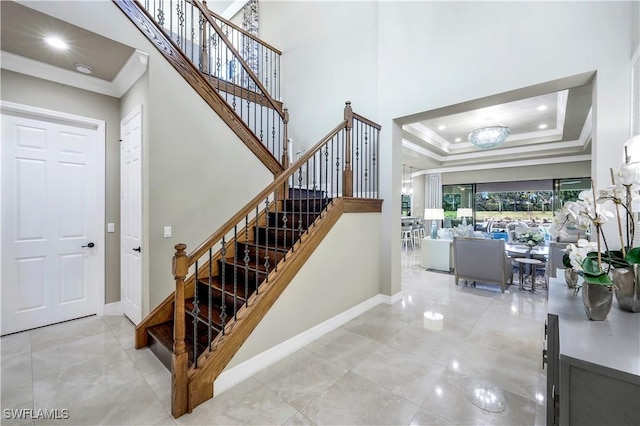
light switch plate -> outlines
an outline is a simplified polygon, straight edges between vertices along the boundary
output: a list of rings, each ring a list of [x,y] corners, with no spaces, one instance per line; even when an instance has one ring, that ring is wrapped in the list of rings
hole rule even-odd
[[[115,223],[108,223],[107,226],[107,232],[110,233],[114,233],[115,231]]]
[[[166,238],[170,238],[172,235],[172,230],[171,226],[165,226],[164,229],[164,237]]]

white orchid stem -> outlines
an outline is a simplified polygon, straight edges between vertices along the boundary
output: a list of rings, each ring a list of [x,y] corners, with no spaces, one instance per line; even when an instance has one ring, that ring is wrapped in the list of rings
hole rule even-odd
[[[622,231],[622,226],[620,214],[620,207],[618,203],[614,202],[616,209],[616,213],[619,232],[619,236],[621,245],[621,249],[623,258],[627,257],[626,256],[626,252],[624,239]],[[613,189],[613,198],[617,200],[617,196],[615,186],[615,181],[614,172],[612,168],[610,168],[610,172]],[[595,201],[595,194],[594,199]]]
[[[595,186],[592,178],[591,180],[591,185],[593,197],[594,210],[595,214],[595,219],[594,223],[596,227],[597,241],[597,254],[598,270],[602,270],[601,248],[600,235],[601,230],[598,216],[597,209],[595,193]]]

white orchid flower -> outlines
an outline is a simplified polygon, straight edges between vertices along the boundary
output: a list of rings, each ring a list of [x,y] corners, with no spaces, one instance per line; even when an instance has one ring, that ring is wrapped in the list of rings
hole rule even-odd
[[[578,196],[578,199],[582,201],[593,203],[594,197],[593,192],[590,190],[583,190],[585,191],[581,191]]]
[[[576,244],[579,248],[590,248],[590,251],[597,251],[597,242],[592,242],[585,239],[579,239]]]
[[[613,202],[602,204],[597,205],[596,210],[596,220],[601,224],[608,221],[610,219],[614,218],[615,216],[614,212],[615,206]]]
[[[623,163],[616,173],[615,172],[616,177],[616,181],[622,185],[628,186],[629,185],[637,184],[639,180],[639,176],[637,168],[633,167],[626,163]]]
[[[577,271],[583,271],[583,264],[585,260],[590,252],[597,251],[597,243],[593,243],[588,241],[584,239],[580,239],[576,244],[569,244],[565,250],[569,253],[569,257],[572,267]]]
[[[618,186],[612,186],[605,189],[598,190],[598,194],[597,203],[613,202],[617,204],[622,204],[622,196],[625,192],[624,187]]]

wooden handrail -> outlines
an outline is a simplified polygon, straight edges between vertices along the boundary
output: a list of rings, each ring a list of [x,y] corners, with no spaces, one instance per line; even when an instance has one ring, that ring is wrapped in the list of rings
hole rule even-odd
[[[338,125],[291,166],[281,174],[269,185],[249,202],[205,241],[197,248],[188,255],[188,266],[192,265],[198,259],[208,251],[216,242],[220,240],[238,224],[243,218],[247,216],[263,201],[300,168],[300,166],[313,157],[318,150],[341,130],[346,127],[348,121],[344,120]]]
[[[378,124],[354,112],[352,114],[354,119],[356,119],[377,129],[377,130],[381,130],[381,125]]]
[[[241,27],[226,19],[206,7],[206,1],[203,1],[205,7],[214,18],[221,21],[227,25],[242,33],[244,35],[248,37],[270,49],[279,55],[283,55],[281,51],[255,36]],[[191,2],[191,0],[187,0],[187,2]]]
[[[209,13],[209,10],[202,4],[200,0],[192,0],[193,4],[197,6],[206,18],[209,23],[218,34],[219,37],[223,40],[227,47],[241,64],[245,70],[251,77],[253,81],[260,90],[275,111],[277,111],[280,117],[284,119],[284,113],[277,105],[271,95],[263,85],[240,54],[235,48],[231,42],[226,36],[222,30],[213,19]]]

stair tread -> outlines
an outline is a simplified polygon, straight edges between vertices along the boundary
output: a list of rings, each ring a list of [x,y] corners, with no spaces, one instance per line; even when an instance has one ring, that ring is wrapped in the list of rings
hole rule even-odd
[[[208,286],[210,282],[213,289],[218,291],[222,291],[222,284],[220,276],[212,276],[209,282],[209,277],[199,277],[198,282],[206,286]],[[246,300],[244,283],[237,283],[242,285],[237,285],[237,292],[236,297],[243,302]],[[225,293],[228,297],[226,298],[233,297],[233,281],[229,282],[228,279],[225,283]],[[208,294],[205,295],[208,297]]]
[[[147,332],[153,336],[156,340],[168,348],[172,348],[174,342],[173,335],[173,321],[169,321],[164,323],[158,324],[147,328]]]
[[[253,248],[257,248],[262,250],[275,251],[285,253],[289,251],[289,249],[277,246],[270,245],[268,246],[263,244],[252,242],[245,242],[243,243],[238,243],[238,245],[246,244],[248,246]]]

